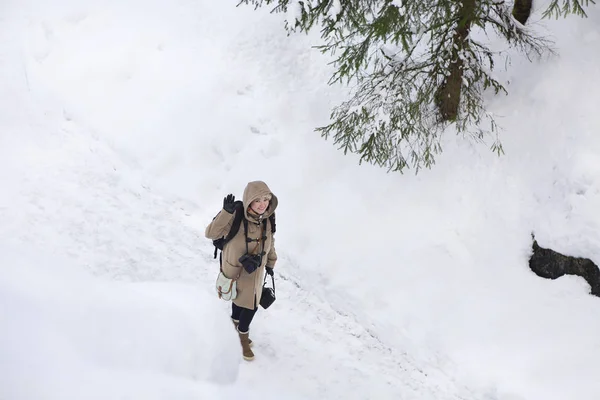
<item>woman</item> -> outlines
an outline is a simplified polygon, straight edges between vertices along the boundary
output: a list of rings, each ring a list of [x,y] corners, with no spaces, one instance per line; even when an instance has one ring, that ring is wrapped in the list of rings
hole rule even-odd
[[[250,346],[252,342],[249,337],[249,327],[256,312],[261,298],[265,272],[272,274],[277,258],[271,224],[269,217],[273,214],[278,204],[278,199],[263,181],[255,181],[247,184],[243,196],[243,205],[244,219],[237,233],[223,248],[221,263],[221,269],[226,278],[237,280],[237,297],[232,303],[232,311],[231,318],[239,334],[244,359],[250,361],[255,358]],[[232,225],[236,211],[234,196],[230,194],[224,199],[223,208],[208,226],[205,232],[206,237],[214,240],[227,235]]]

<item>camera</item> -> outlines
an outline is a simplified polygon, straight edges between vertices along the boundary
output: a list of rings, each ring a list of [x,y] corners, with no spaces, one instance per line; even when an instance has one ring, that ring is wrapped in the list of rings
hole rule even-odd
[[[261,264],[262,260],[261,256],[257,255],[248,254],[246,253],[240,257],[238,261],[241,263],[246,272],[250,274],[254,272]]]

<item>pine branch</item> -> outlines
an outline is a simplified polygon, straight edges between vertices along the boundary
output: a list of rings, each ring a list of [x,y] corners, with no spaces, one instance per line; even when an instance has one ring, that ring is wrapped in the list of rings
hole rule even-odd
[[[559,3],[559,0],[552,0],[550,4],[546,10],[542,15],[543,18],[550,18],[554,16],[557,19],[562,16],[562,17],[566,17],[571,14],[577,15],[581,17],[587,17],[584,7],[589,6],[589,3],[596,4],[594,0],[562,0],[562,7]]]

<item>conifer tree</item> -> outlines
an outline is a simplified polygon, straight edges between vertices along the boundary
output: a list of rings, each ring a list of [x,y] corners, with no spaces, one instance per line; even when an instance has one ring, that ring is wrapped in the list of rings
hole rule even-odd
[[[360,160],[382,166],[393,171],[401,171],[408,167],[430,167],[435,161],[435,155],[441,152],[441,135],[449,125],[454,125],[457,133],[479,141],[491,134],[493,151],[502,152],[497,133],[498,128],[492,116],[486,111],[483,95],[488,89],[494,93],[506,92],[505,86],[494,77],[495,64],[500,58],[487,44],[473,38],[472,31],[476,28],[487,33],[494,32],[511,46],[529,55],[542,55],[550,44],[543,38],[537,37],[514,20],[511,7],[501,0],[240,0],[256,7],[271,6],[273,12],[292,13],[297,16],[286,23],[286,30],[305,32],[319,28],[323,41],[320,50],[334,55],[335,71],[329,83],[353,83],[354,89],[349,99],[332,109],[330,124],[316,129],[326,138],[331,138],[344,151],[360,154]]]

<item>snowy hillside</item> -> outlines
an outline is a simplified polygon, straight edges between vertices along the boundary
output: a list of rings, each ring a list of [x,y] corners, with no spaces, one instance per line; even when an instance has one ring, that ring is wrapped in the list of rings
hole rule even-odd
[[[589,295],[589,286],[578,277],[542,281],[527,268],[532,231],[543,246],[600,262],[600,87],[600,8],[589,7],[589,19],[540,20],[541,4],[532,18],[532,27],[554,37],[559,56],[537,64],[516,56],[501,78],[510,81],[509,96],[490,99],[491,110],[497,115],[506,154],[499,158],[485,148],[448,136],[436,167],[415,174],[391,174],[342,154],[312,130],[327,121],[330,108],[345,96],[342,88],[325,86],[330,73],[326,58],[310,47],[319,37],[285,34],[280,16],[235,6],[236,2],[136,0],[98,2],[15,0],[5,3],[0,33],[0,180],[0,302],[0,318],[0,400],[238,398],[241,390],[247,398],[534,400],[596,400],[600,391],[598,359],[600,352],[600,299]],[[256,361],[242,362],[238,340],[228,318],[228,304],[214,297],[213,286],[218,266],[203,232],[229,192],[240,196],[247,181],[264,179],[279,197],[277,244],[277,303],[267,311],[260,310],[253,325]]]

